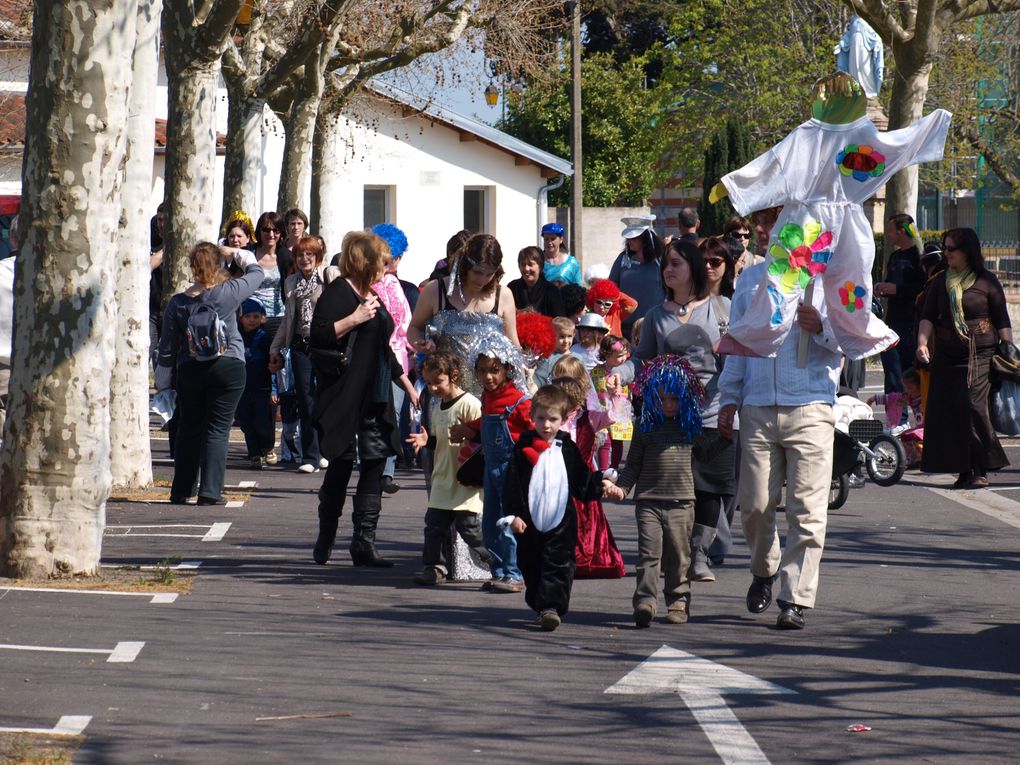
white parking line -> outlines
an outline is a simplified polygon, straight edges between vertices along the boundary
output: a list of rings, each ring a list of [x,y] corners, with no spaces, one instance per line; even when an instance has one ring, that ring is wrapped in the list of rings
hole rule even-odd
[[[213,524],[202,540],[204,542],[221,541],[232,524],[229,522],[219,522]]]
[[[111,590],[97,590],[20,586],[2,586],[0,590],[7,592],[15,591],[51,593],[127,596],[134,596],[151,597],[150,604],[162,604],[173,603],[178,597],[178,593],[170,592],[149,593],[145,592],[131,592]]]
[[[159,570],[165,568],[172,570],[195,570],[201,567],[203,561],[183,561],[168,566],[156,565],[145,565],[117,564],[101,564],[101,568],[113,569]]]
[[[107,663],[130,663],[134,661],[145,644],[144,642],[119,642],[113,650],[66,647],[41,646],[14,644],[0,644],[0,649],[5,650],[63,653],[108,654]]]
[[[239,481],[238,487],[243,489],[250,488],[254,488],[257,486],[257,482],[253,480],[247,480],[245,481]]]
[[[225,507],[229,509],[234,509],[243,507],[245,503],[243,501],[235,500],[231,500],[226,503]]]
[[[60,736],[74,736],[82,734],[92,718],[91,716],[78,716],[73,715],[61,717],[53,728],[28,728],[0,727],[0,733],[23,733]]]
[[[1020,529],[1020,502],[996,494],[986,489],[968,490],[951,490],[929,487],[929,490],[939,495],[996,519],[1016,528]]]

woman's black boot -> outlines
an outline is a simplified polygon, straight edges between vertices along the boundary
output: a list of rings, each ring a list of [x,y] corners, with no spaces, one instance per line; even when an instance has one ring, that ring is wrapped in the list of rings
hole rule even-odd
[[[338,501],[323,493],[320,488],[318,509],[319,527],[318,536],[313,549],[313,560],[320,565],[324,565],[329,560],[337,532],[339,520],[342,514],[343,498]]]
[[[381,495],[354,495],[353,500],[353,507],[352,518],[353,529],[350,550],[352,560],[355,566],[365,566],[385,568],[392,567],[394,563],[379,556],[375,546],[376,530],[381,509]]]

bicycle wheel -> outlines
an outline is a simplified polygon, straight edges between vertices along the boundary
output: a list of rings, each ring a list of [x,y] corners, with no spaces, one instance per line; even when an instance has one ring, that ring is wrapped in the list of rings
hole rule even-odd
[[[900,480],[906,470],[906,458],[904,449],[899,440],[891,436],[883,434],[872,439],[869,445],[871,450],[875,453],[876,457],[867,457],[865,464],[866,470],[873,481],[880,486],[887,487],[894,485]]]
[[[850,493],[849,479],[846,474],[842,474],[836,478],[833,478],[830,485],[828,508],[830,510],[836,510],[842,507],[846,502]]]

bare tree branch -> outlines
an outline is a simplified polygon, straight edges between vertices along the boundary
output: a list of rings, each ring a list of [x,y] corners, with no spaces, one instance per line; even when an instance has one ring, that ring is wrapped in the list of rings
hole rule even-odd
[[[855,13],[863,19],[876,30],[886,44],[891,44],[894,38],[904,43],[909,41],[913,34],[913,30],[902,26],[893,9],[882,0],[845,0]]]

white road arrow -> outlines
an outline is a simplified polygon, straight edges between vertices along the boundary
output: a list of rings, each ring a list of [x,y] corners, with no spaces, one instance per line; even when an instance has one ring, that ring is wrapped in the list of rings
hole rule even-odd
[[[722,698],[725,694],[791,694],[796,692],[791,690],[686,652],[664,645],[645,661],[604,692],[612,694],[647,695],[665,693],[678,693],[691,711],[725,765],[770,765],[767,758]]]

